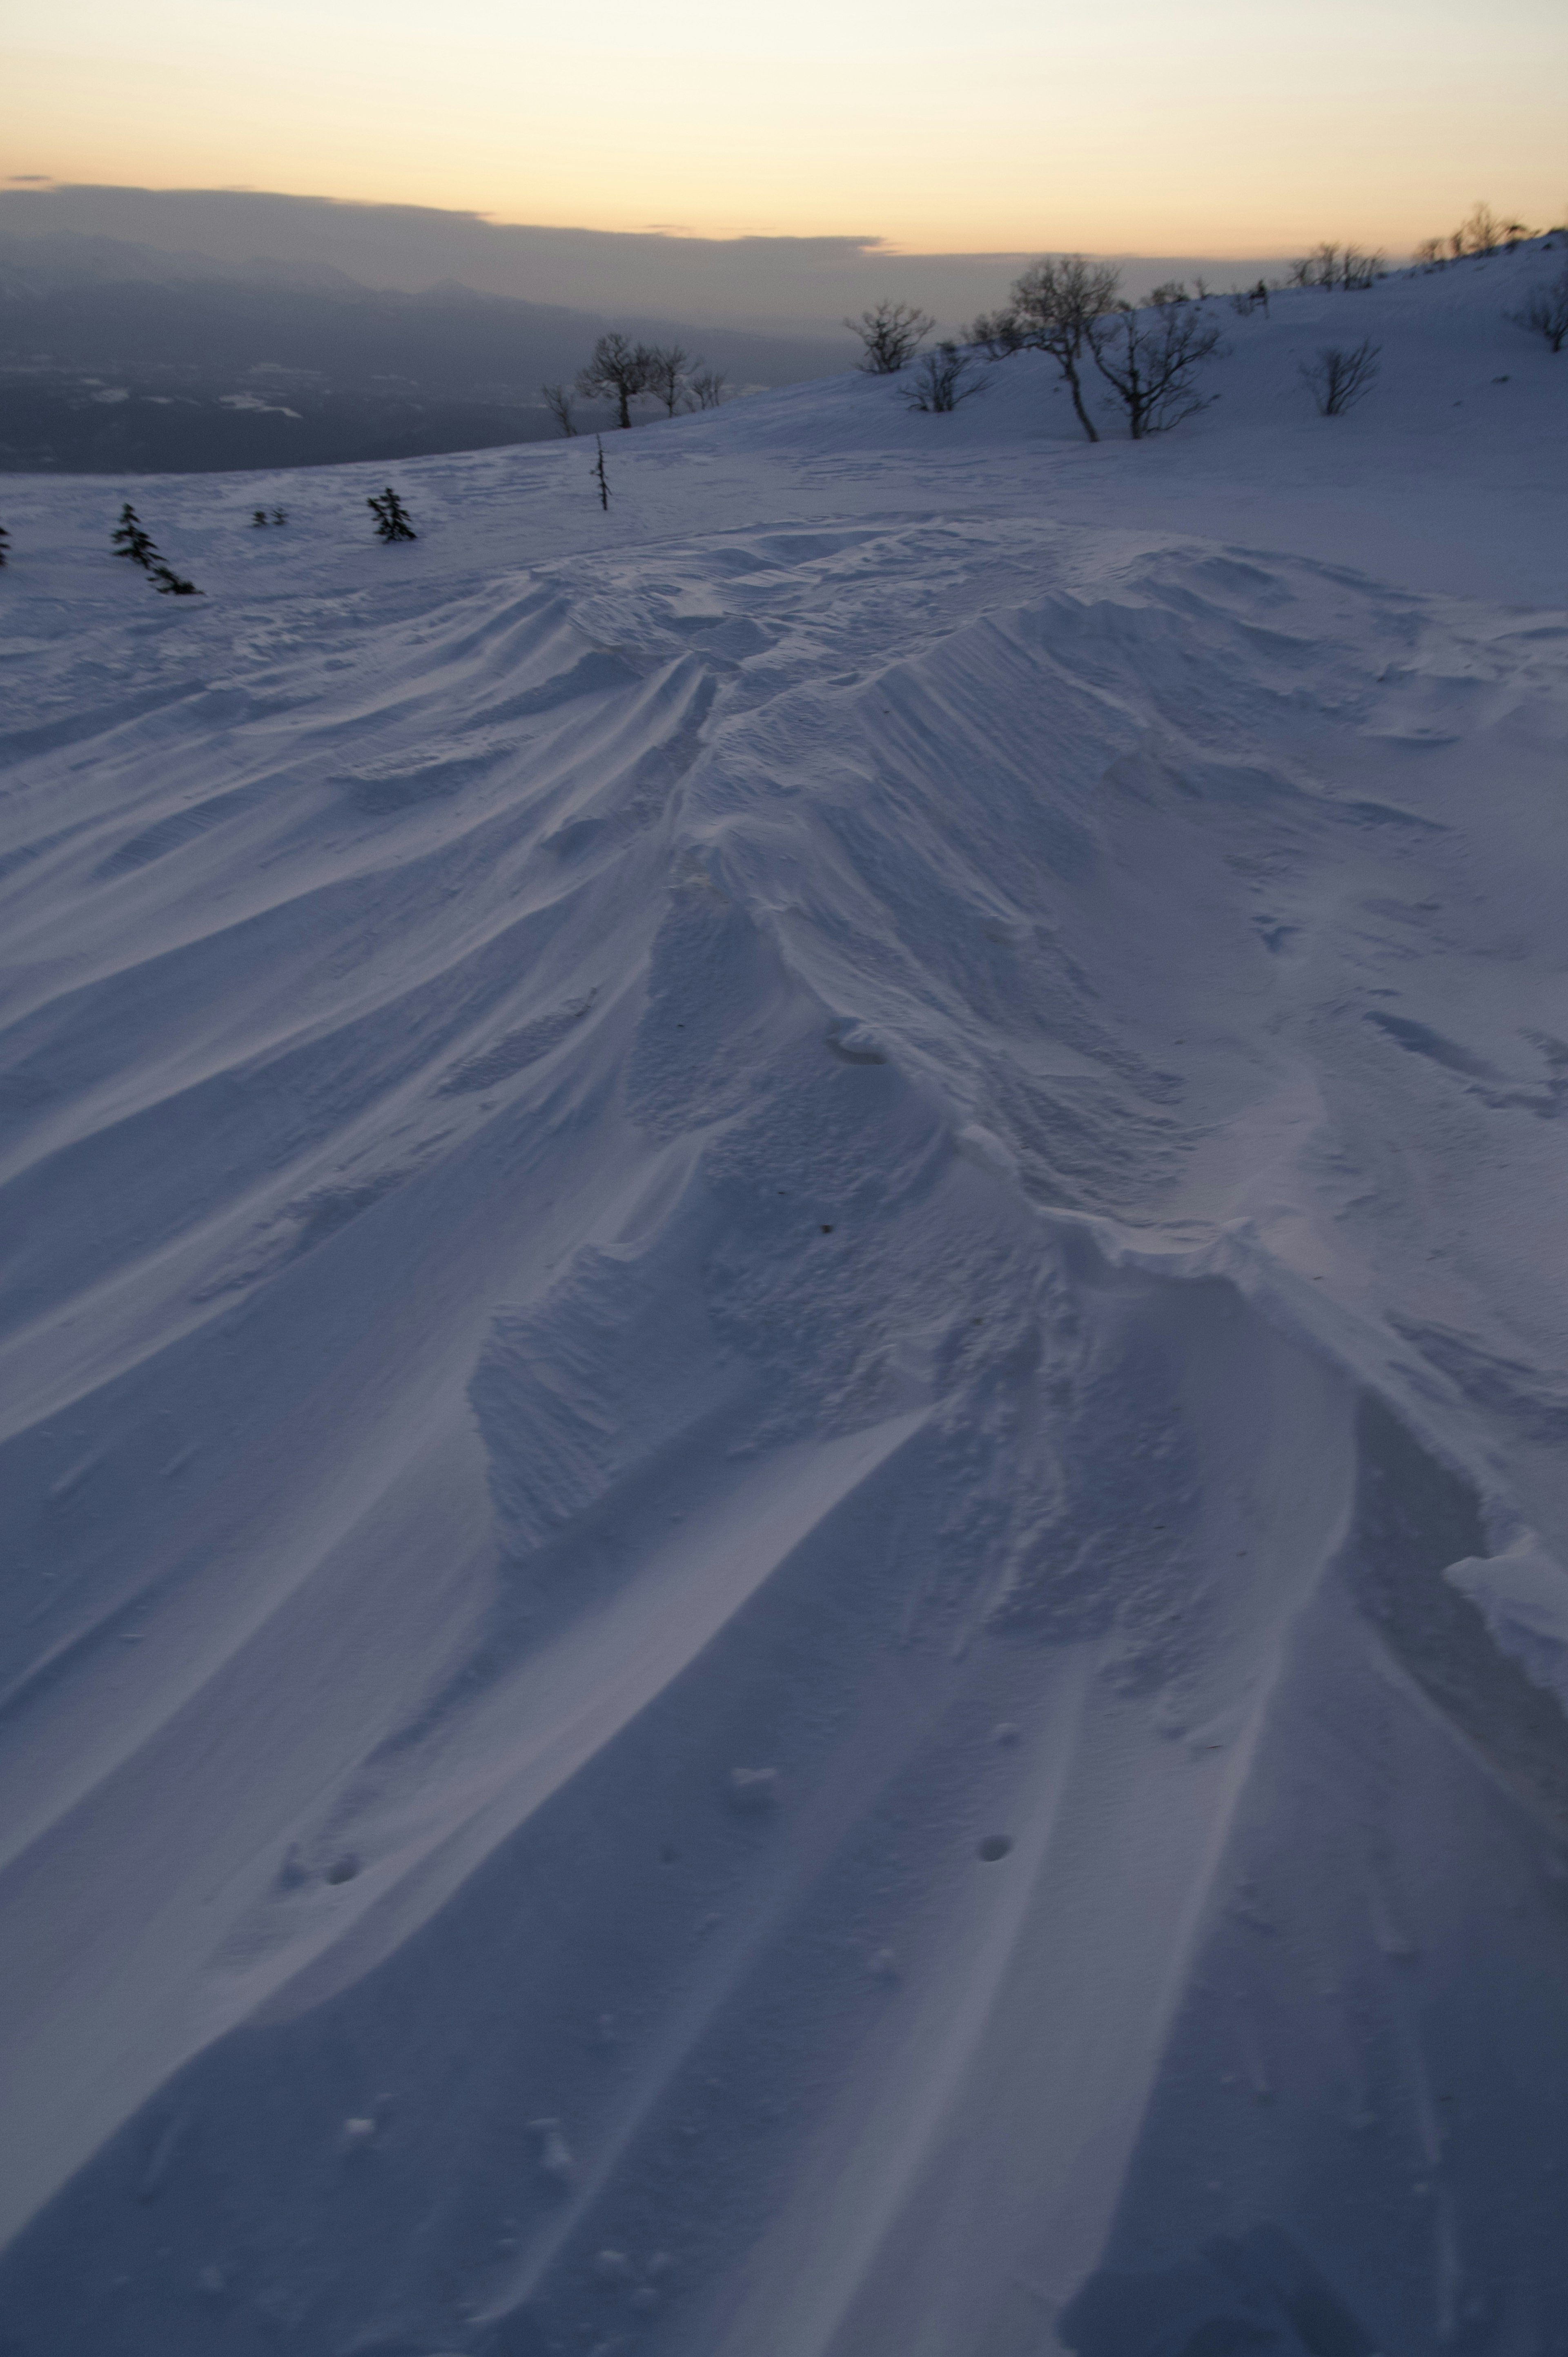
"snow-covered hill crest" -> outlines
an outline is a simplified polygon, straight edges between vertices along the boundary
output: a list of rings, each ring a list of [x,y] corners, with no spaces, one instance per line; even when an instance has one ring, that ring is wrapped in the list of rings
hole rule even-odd
[[[1316,334],[1316,303],[1354,307],[1428,404],[1414,414],[1281,415],[1285,346],[1238,341],[1225,402],[1181,442],[1082,447],[1038,435],[1049,381],[1023,358],[957,418],[916,418],[862,380],[613,441],[607,519],[571,445],[405,468],[419,544],[349,544],[357,476],[292,483],[287,529],[242,537],[251,485],[160,486],[164,540],[207,595],[164,604],[95,546],[94,486],[34,487],[5,589],[16,691],[4,826],[5,1482],[14,1532],[4,1638],[9,2115],[0,2327],[28,2357],[698,2353],[703,2357],[1168,2357],[1240,2342],[1330,2357],[1452,2347],[1539,2357],[1568,2287],[1550,2214],[1560,2110],[1568,1781],[1557,1564],[1568,1556],[1559,1148],[1568,1017],[1558,939],[1567,694],[1554,361],[1524,346],[1518,424],[1452,416],[1508,328],[1499,288],[1532,254],[1349,296],[1281,298],[1267,334]]]

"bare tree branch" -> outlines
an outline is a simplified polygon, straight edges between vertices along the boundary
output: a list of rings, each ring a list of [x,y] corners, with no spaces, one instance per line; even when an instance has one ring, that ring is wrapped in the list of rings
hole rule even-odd
[[[1010,340],[1007,348],[1040,350],[1055,360],[1069,387],[1078,421],[1091,442],[1101,438],[1083,401],[1079,365],[1096,322],[1114,308],[1121,274],[1110,265],[1090,264],[1079,255],[1040,258],[1014,283],[1010,310],[997,322],[984,323]]]
[[[908,404],[911,409],[927,414],[950,414],[964,400],[986,390],[987,381],[983,376],[974,382],[964,382],[977,364],[972,353],[961,350],[951,341],[943,341],[933,353],[923,356]]]
[[[1000,360],[1026,348],[1026,339],[1023,325],[1014,311],[1004,309],[993,314],[978,316],[969,328],[968,340],[972,345],[983,348],[992,361]]]
[[[1503,242],[1507,227],[1493,213],[1489,205],[1477,199],[1471,213],[1456,233],[1463,242],[1463,250],[1477,255],[1487,255]]]
[[[576,378],[576,391],[585,398],[613,398],[618,404],[618,425],[623,428],[630,428],[629,403],[647,389],[651,356],[648,347],[632,343],[617,330],[599,337],[590,360]]]
[[[679,346],[653,347],[646,349],[647,366],[644,389],[663,403],[668,415],[672,417],[682,404],[687,391],[688,370],[700,363]]]
[[[1314,362],[1301,365],[1299,372],[1313,393],[1320,415],[1339,416],[1363,398],[1379,374],[1380,347],[1365,339],[1360,345],[1348,350],[1337,347],[1321,348]]]
[[[577,430],[570,389],[559,383],[541,385],[540,392],[544,406],[555,421],[563,436],[569,437],[576,436]]]
[[[1542,337],[1554,353],[1560,353],[1568,336],[1568,270],[1564,270],[1553,282],[1535,293],[1520,311],[1509,315],[1513,323]]]
[[[1219,328],[1208,323],[1199,307],[1182,299],[1164,303],[1151,316],[1122,304],[1111,317],[1101,316],[1090,323],[1085,335],[1094,363],[1126,411],[1131,437],[1136,439],[1168,430],[1208,406],[1214,396],[1202,397],[1194,389],[1198,368],[1223,349]]]
[[[934,318],[914,306],[884,302],[864,312],[858,320],[845,318],[842,323],[861,339],[865,353],[858,366],[866,374],[893,374],[901,371],[936,325]]]

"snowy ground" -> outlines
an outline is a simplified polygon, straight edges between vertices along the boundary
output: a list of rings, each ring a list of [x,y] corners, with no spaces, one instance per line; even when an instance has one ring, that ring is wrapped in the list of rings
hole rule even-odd
[[[165,599],[106,549],[119,490],[97,480],[7,486],[5,1113],[5,2154],[0,2348],[9,2357],[1220,2357],[1568,2351],[1568,1262],[1563,1251],[1568,366],[1502,317],[1567,256],[1531,251],[1232,320],[1214,409],[1163,443],[1078,442],[1043,363],[1015,358],[954,418],[908,414],[896,384],[840,379],[607,442],[613,506],[599,512],[582,442],[403,465],[416,544],[369,539],[369,469],[127,486],[200,601]],[[1350,417],[1318,420],[1294,372],[1321,341],[1381,340],[1380,384]]]

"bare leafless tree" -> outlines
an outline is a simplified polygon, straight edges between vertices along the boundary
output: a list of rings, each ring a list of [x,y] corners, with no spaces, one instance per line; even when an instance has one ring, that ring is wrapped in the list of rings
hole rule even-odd
[[[668,415],[672,417],[683,404],[688,387],[688,371],[700,362],[700,356],[695,360],[678,345],[647,348],[644,389],[664,404]]]
[[[1513,322],[1544,338],[1553,353],[1560,353],[1568,336],[1568,270],[1564,270],[1556,279],[1531,296],[1520,310],[1509,315]]]
[[[724,371],[709,367],[697,370],[689,382],[689,393],[697,410],[716,409],[723,405],[727,389],[727,380]]]
[[[584,397],[614,399],[618,405],[618,424],[622,429],[631,426],[630,402],[647,389],[651,355],[647,346],[631,343],[623,334],[614,330],[599,337],[590,361],[578,374],[575,390]]]
[[[1442,267],[1445,260],[1445,241],[1436,237],[1424,240],[1414,249],[1412,258],[1413,262],[1424,268]]]
[[[1363,249],[1348,242],[1342,246],[1333,242],[1326,242],[1314,248],[1310,253],[1289,265],[1283,283],[1293,286],[1354,289],[1370,286],[1384,267],[1385,256],[1380,250]]]
[[[951,341],[942,341],[934,352],[926,354],[921,361],[908,401],[910,409],[928,414],[948,414],[956,410],[962,401],[986,390],[987,379],[982,375],[968,382],[977,364],[972,352],[963,350]]]
[[[1312,392],[1320,415],[1339,416],[1362,399],[1378,375],[1380,347],[1366,339],[1358,346],[1348,350],[1337,347],[1321,348],[1314,362],[1302,365],[1299,372]]]
[[[577,432],[570,389],[559,383],[542,385],[540,389],[543,405],[555,421],[563,436],[575,436]]]
[[[1085,338],[1096,367],[1126,412],[1132,439],[1167,431],[1208,405],[1213,396],[1202,396],[1195,390],[1197,371],[1222,350],[1220,329],[1208,322],[1199,307],[1186,300],[1165,302],[1149,314],[1124,304],[1090,322]]]
[[[845,318],[842,323],[861,339],[865,353],[858,366],[864,372],[881,375],[901,372],[936,325],[935,319],[915,306],[883,302],[864,312],[858,320]]]
[[[1456,233],[1462,242],[1462,250],[1477,255],[1490,254],[1503,241],[1506,228],[1485,201],[1477,200],[1469,215]]]
[[[1172,281],[1164,283],[1152,289],[1146,298],[1148,305],[1157,308],[1164,307],[1166,304],[1185,302],[1188,300],[1187,291],[1184,282]]]
[[[975,318],[968,331],[968,340],[971,345],[983,348],[993,361],[1003,359],[1025,348],[1026,338],[1021,322],[1013,311],[1003,309],[992,314],[982,314]]]
[[[1366,250],[1348,242],[1340,253],[1338,284],[1345,290],[1366,289],[1373,285],[1383,266],[1386,255],[1380,250]]]
[[[993,350],[1035,349],[1053,357],[1069,387],[1076,414],[1089,440],[1101,438],[1084,403],[1079,370],[1092,328],[1114,307],[1121,274],[1110,265],[1090,263],[1078,254],[1038,259],[1014,284],[1009,309],[990,322],[976,321],[976,329],[987,328],[988,335],[976,337]]]
[[[1285,284],[1297,286],[1333,286],[1339,274],[1340,258],[1337,244],[1324,242],[1309,253],[1288,266]]]

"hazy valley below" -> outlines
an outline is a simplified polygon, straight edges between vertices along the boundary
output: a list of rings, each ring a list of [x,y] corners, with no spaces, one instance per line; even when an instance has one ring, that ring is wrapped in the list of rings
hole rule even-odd
[[[610,321],[599,314],[486,295],[454,283],[420,293],[367,288],[329,267],[258,262],[227,268],[213,258],[71,234],[33,240],[0,235],[0,471],[127,474],[252,469],[406,457],[551,438],[559,431],[539,397],[542,382],[572,381]],[[800,382],[849,366],[857,347],[844,331],[789,337],[628,314],[619,323],[646,339],[678,343],[724,372],[734,394]],[[584,428],[613,422],[607,404],[581,404]]]

